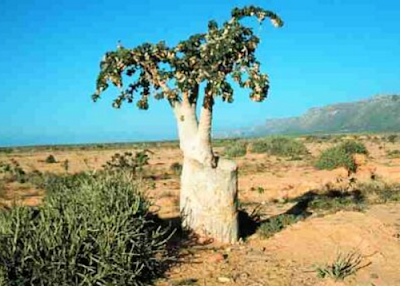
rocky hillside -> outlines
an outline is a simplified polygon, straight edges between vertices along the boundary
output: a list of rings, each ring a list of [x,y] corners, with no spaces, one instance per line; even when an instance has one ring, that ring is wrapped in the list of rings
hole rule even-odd
[[[400,95],[379,95],[366,100],[354,102],[336,104],[318,108],[309,109],[303,116],[278,119],[268,119],[264,125],[259,126],[246,130],[234,131],[231,135],[238,136],[259,136],[275,134],[297,134],[320,133],[337,133],[360,132],[396,132],[400,131]]]

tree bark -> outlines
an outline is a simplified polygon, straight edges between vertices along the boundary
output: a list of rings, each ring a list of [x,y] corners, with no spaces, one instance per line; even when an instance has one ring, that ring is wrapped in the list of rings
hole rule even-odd
[[[210,167],[190,158],[184,158],[184,160],[181,183],[180,208],[183,226],[192,230],[201,237],[211,238],[224,243],[233,243],[237,241],[239,232],[238,222],[237,201],[237,167],[235,163],[231,161],[223,159],[219,160],[217,167]]]
[[[211,141],[212,115],[212,106],[208,107],[203,106],[200,115],[200,121],[198,121],[196,113],[196,104],[190,102],[188,94],[183,94],[182,102],[174,107],[175,114],[177,121],[180,145],[184,158],[181,180],[180,208],[183,226],[190,229],[200,236],[214,239],[220,242],[227,243],[235,243],[238,239],[239,231],[238,227],[237,196],[237,165],[232,161],[215,158],[212,150]]]

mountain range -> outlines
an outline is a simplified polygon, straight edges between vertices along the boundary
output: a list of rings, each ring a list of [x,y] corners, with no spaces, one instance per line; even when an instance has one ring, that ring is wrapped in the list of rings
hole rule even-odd
[[[378,95],[371,98],[355,102],[341,103],[310,109],[304,114],[298,117],[294,117],[275,119],[267,119],[264,124],[250,128],[237,130],[230,132],[229,136],[260,136],[278,134],[299,134],[330,133],[345,133],[368,132],[400,132],[400,95]]]

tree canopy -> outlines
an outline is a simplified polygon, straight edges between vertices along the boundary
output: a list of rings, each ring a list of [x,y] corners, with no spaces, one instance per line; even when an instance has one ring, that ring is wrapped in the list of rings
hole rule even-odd
[[[174,47],[169,47],[163,40],[156,44],[146,43],[129,50],[120,44],[115,51],[107,52],[101,62],[95,92],[92,97],[95,102],[111,83],[120,89],[120,93],[113,102],[113,106],[118,108],[125,102],[132,103],[138,95],[137,106],[141,109],[149,109],[149,97],[153,96],[157,99],[167,99],[172,106],[179,103],[184,93],[191,104],[197,104],[200,85],[204,85],[204,95],[202,104],[206,108],[211,108],[215,97],[221,97],[224,102],[233,102],[233,90],[230,77],[242,88],[250,88],[250,98],[255,101],[261,101],[266,98],[269,87],[268,75],[260,72],[260,63],[256,60],[255,52],[260,40],[254,33],[253,29],[242,24],[243,18],[255,17],[261,25],[268,17],[274,26],[280,27],[284,24],[279,16],[272,12],[259,7],[248,6],[243,8],[233,8],[230,19],[219,26],[217,22],[212,20],[208,24],[208,32],[192,35],[186,40],[180,42]],[[131,82],[127,85],[122,83],[127,79]]]

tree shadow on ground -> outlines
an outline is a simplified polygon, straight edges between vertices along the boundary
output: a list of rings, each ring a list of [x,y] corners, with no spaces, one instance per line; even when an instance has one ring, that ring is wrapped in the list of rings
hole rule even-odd
[[[200,241],[198,236],[191,231],[182,227],[182,218],[178,216],[167,218],[160,218],[157,214],[154,218],[154,221],[161,226],[166,227],[170,230],[168,234],[168,252],[170,257],[173,257],[168,266],[170,268],[185,262],[192,256],[193,249],[198,246],[204,246],[213,242],[212,240],[204,241]],[[198,262],[192,261],[195,265]]]
[[[265,230],[273,234],[282,230],[290,225],[306,219],[316,212],[321,211],[338,211],[344,209],[351,209],[359,210],[365,201],[363,194],[357,190],[350,192],[338,190],[330,190],[323,193],[312,190],[298,197],[289,200],[288,203],[294,203],[294,205],[284,212],[280,214],[272,216],[266,219],[261,220],[259,215],[252,213],[250,214],[242,209],[239,213],[240,238],[245,239],[254,234],[264,226]]]
[[[267,218],[268,219],[261,219],[261,215],[257,209],[250,213],[242,209],[238,211],[239,231],[239,237],[244,240],[263,228],[266,228],[269,236],[282,230],[288,226],[306,219],[317,212],[330,211],[334,212],[345,209],[352,209],[362,205],[366,199],[360,191],[356,190],[350,192],[338,190],[330,190],[323,193],[313,190],[290,200],[286,203],[294,203],[291,207],[284,212]],[[182,219],[178,216],[166,219],[158,219],[160,224],[169,226],[171,230],[171,237],[169,240],[169,248],[172,254],[177,256],[177,260],[182,260],[184,255],[181,249],[188,249],[200,245],[204,246],[213,242],[213,239],[205,240],[200,240],[199,237],[190,231],[181,227]]]

